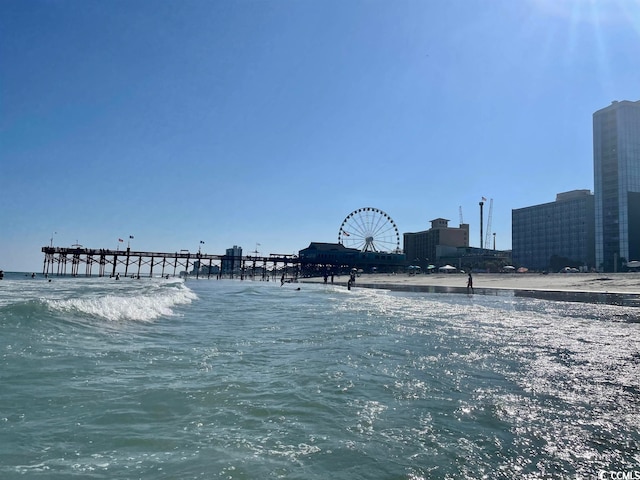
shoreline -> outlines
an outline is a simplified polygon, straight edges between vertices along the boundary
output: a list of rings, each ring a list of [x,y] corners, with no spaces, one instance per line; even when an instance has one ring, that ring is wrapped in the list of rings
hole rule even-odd
[[[473,294],[488,295],[503,295],[544,299],[549,300],[618,305],[640,307],[640,272],[626,273],[555,273],[547,274],[527,273],[523,274],[513,273],[473,273]],[[449,293],[468,294],[466,286],[467,274],[439,274],[363,274],[356,279],[354,288],[371,288],[410,292],[429,293]],[[347,287],[348,275],[334,277],[334,285]],[[324,283],[324,277],[312,277],[298,280],[304,283]]]

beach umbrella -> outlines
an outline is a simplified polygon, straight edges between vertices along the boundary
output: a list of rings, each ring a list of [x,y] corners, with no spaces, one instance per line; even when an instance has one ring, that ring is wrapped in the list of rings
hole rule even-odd
[[[627,267],[630,268],[639,268],[640,266],[640,261],[630,261],[628,262],[627,263]]]
[[[440,273],[441,272],[450,273],[457,270],[456,268],[450,265],[446,265],[439,268]]]
[[[528,268],[524,267],[519,267],[517,270],[518,273],[524,273],[528,272]]]
[[[503,270],[508,271],[514,271],[516,267],[509,265],[503,267]]]

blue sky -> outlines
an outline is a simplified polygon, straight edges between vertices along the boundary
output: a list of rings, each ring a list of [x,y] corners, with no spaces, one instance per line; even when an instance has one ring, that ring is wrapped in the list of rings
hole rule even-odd
[[[353,210],[371,205],[391,215],[401,232],[426,230],[433,218],[444,217],[457,227],[460,207],[471,228],[471,245],[480,246],[478,201],[493,198],[492,227],[498,249],[511,248],[511,209],[553,201],[557,193],[575,189],[593,189],[592,148],[592,113],[615,100],[640,100],[640,2],[633,0],[278,0],[204,1],[0,0],[0,270],[42,270],[42,246],[76,244],[94,248],[113,248],[133,234],[132,249],[151,251],[197,250],[201,240],[207,253],[222,253],[234,244],[263,253],[295,253],[313,241],[335,242],[343,219]]]

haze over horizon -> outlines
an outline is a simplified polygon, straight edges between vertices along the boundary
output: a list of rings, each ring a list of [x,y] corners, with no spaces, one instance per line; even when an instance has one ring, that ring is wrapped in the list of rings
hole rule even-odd
[[[428,230],[430,220],[441,216],[457,226],[460,206],[474,247],[480,244],[478,201],[493,198],[492,226],[498,250],[511,248],[511,210],[553,201],[557,193],[593,187],[592,113],[617,100],[640,100],[640,1],[605,0],[445,1],[260,1],[226,2],[191,0],[178,2],[71,0],[65,2],[2,0],[0,8],[0,150],[0,270],[37,272],[42,269],[41,246],[81,244],[91,248],[117,248],[119,239],[131,239],[131,249],[151,251],[191,250],[219,254],[234,245],[264,253],[295,253],[313,241],[336,242],[341,221],[359,207],[377,207],[392,216],[401,233]]]

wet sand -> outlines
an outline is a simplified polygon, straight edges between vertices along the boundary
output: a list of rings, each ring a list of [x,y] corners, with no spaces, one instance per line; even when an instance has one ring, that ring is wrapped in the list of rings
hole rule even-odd
[[[640,306],[640,273],[558,273],[548,274],[526,273],[493,274],[473,273],[473,294],[526,296],[554,300],[615,304],[633,306]],[[448,274],[413,275],[401,274],[363,274],[356,279],[355,288],[375,288],[402,291],[449,293],[469,293],[466,288],[468,276],[460,273]],[[334,277],[334,284],[347,287],[348,275]],[[325,280],[321,277],[301,279],[302,282],[321,283]]]

